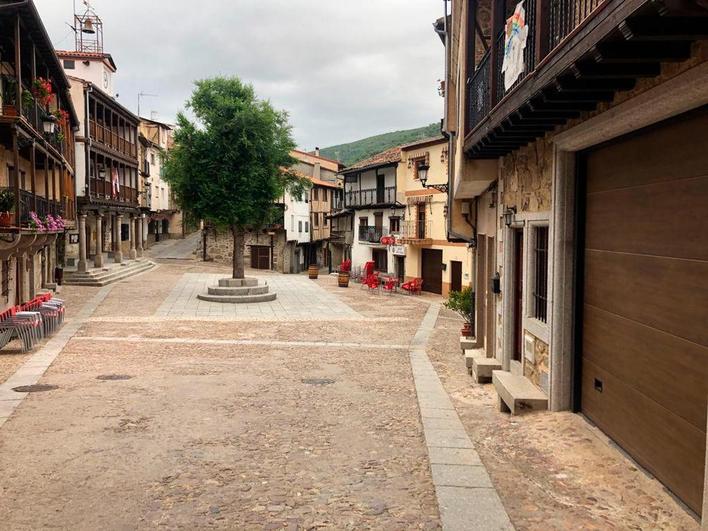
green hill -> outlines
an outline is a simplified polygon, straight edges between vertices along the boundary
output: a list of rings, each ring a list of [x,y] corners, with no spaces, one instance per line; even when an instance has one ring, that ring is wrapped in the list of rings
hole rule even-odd
[[[440,123],[434,123],[424,127],[415,129],[391,132],[374,136],[349,143],[328,147],[321,150],[321,155],[325,157],[339,160],[347,166],[390,148],[396,146],[413,142],[421,139],[433,137],[440,134]]]

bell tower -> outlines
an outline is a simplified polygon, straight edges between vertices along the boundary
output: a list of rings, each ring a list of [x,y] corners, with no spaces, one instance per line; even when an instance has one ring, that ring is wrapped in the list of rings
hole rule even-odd
[[[100,17],[96,13],[88,0],[84,0],[85,10],[81,15],[75,12],[74,17],[75,39],[75,51],[80,52],[103,54],[103,23]]]

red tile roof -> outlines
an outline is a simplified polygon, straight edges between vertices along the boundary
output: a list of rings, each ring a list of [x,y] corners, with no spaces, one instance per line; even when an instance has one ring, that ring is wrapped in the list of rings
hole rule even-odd
[[[364,160],[358,162],[348,167],[343,171],[346,173],[355,170],[360,170],[382,166],[391,165],[401,161],[401,147],[399,146],[384,151]]]
[[[55,50],[56,55],[60,58],[91,59],[96,59],[107,60],[113,69],[117,71],[117,68],[111,54],[104,53],[88,52],[77,51],[63,50]]]

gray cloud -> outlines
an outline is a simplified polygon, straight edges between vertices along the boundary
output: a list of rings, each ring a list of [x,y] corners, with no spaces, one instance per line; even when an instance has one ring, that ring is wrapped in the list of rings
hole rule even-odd
[[[437,79],[443,78],[443,46],[432,30],[432,22],[442,14],[442,0],[200,0],[93,0],[94,7],[104,21],[106,51],[113,54],[118,67],[116,85],[121,103],[136,111],[138,91],[159,94],[158,98],[143,99],[143,115],[155,110],[163,120],[172,120],[191,92],[193,80],[218,75],[236,75],[254,85],[259,96],[270,99],[276,107],[289,111],[297,144],[306,149],[349,141],[373,134],[424,125],[441,119],[443,102],[436,92]],[[34,0],[57,49],[73,49],[73,34],[65,24],[72,19],[72,0]]]

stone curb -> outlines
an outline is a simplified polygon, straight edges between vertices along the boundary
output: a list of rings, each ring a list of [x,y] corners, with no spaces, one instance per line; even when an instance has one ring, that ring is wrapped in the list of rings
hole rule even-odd
[[[443,529],[452,531],[489,530],[510,530],[514,529],[488,474],[464,428],[447,393],[425,351],[425,347],[434,329],[440,307],[432,303],[411,343],[410,358],[424,433]]]

